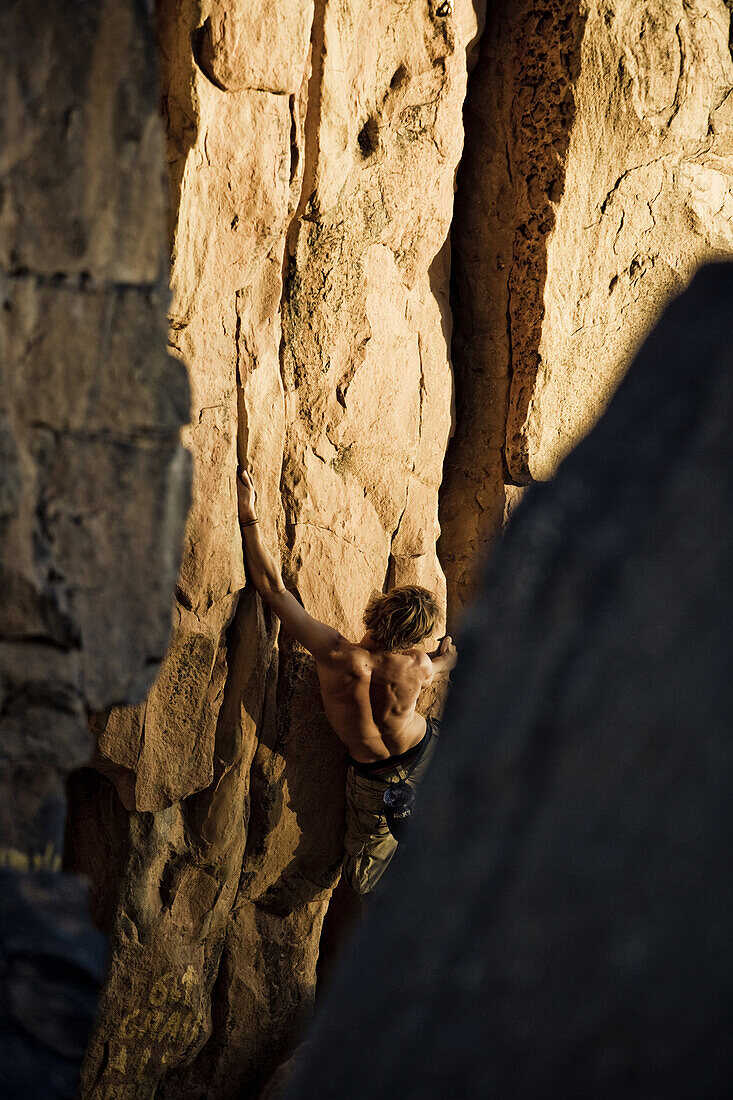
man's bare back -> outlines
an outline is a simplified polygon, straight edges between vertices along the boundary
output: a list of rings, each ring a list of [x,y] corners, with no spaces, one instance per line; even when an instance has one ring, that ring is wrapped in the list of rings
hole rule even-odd
[[[406,752],[421,740],[425,732],[425,719],[415,711],[415,707],[420,691],[434,679],[432,662],[424,651],[414,649],[399,653],[386,653],[375,649],[367,636],[360,644],[344,642],[336,656],[328,661],[316,663],[325,710],[334,731],[346,745],[352,758],[362,763],[370,763]]]
[[[315,656],[324,708],[334,731],[347,747],[353,759],[365,765],[403,753],[419,743],[425,734],[426,721],[414,708],[421,690],[436,679],[447,675],[456,664],[456,651],[449,637],[444,638],[437,653],[429,656],[419,644],[393,653],[378,645],[368,631],[358,644],[349,641],[333,628],[313,618],[284,586],[277,563],[260,537],[255,506],[255,490],[248,472],[240,471],[237,482],[240,523],[243,529],[245,553],[249,574],[258,592],[278,616],[287,630]]]

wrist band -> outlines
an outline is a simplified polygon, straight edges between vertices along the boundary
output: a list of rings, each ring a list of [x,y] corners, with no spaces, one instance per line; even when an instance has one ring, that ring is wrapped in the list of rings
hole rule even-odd
[[[258,518],[256,518],[246,521],[239,521],[241,527],[247,527],[255,524],[259,522]]]

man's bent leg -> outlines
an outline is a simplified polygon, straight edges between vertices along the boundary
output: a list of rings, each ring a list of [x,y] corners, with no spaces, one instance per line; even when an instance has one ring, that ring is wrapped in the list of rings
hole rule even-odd
[[[439,724],[438,719],[428,718],[427,723],[427,742],[416,764],[410,763],[396,766],[394,770],[378,778],[362,775],[351,764],[347,771],[345,856],[343,868],[344,877],[353,890],[362,896],[375,889],[396,851],[397,843],[386,822],[383,798],[387,783],[404,780],[415,790],[426,772],[437,747]]]
[[[380,780],[372,779],[359,775],[351,765],[347,773],[346,796],[346,832],[344,841],[345,855],[343,869],[344,877],[351,888],[360,895],[367,894],[375,888],[392,858],[397,847],[397,842],[389,830],[383,811],[383,795],[387,785]]]

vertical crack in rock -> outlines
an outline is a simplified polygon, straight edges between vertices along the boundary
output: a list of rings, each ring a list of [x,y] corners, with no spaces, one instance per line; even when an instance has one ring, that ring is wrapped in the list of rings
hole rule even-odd
[[[289,232],[288,239],[306,213],[317,213],[309,209],[315,197],[316,190],[318,166],[320,158],[320,129],[323,88],[323,72],[325,56],[325,27],[327,0],[314,0],[310,42],[310,74],[307,80],[307,95],[303,128],[303,168],[298,201]]]
[[[237,291],[235,297],[235,331],[234,335],[235,355],[235,379],[237,398],[237,457],[238,465],[247,464],[248,444],[248,419],[245,400],[245,380],[243,374],[242,335],[241,292]]]
[[[423,413],[426,395],[426,385],[422,346],[420,333],[418,331],[417,335],[419,364],[420,368],[419,387],[419,402],[418,425],[418,438],[421,442],[423,431]],[[416,469],[413,463],[413,472]]]
[[[509,179],[513,182],[516,207],[508,212],[515,225],[509,274],[507,311],[510,318],[508,369],[510,380],[508,399],[505,452],[506,469],[510,480],[522,484],[531,480],[524,427],[540,362],[539,348],[544,314],[544,291],[547,274],[546,243],[555,223],[555,205],[560,202],[565,188],[565,162],[575,111],[574,83],[580,69],[580,50],[586,19],[576,0],[555,0],[549,3],[521,7],[513,13],[515,34],[510,79],[513,92],[506,122],[512,140],[506,146],[509,157]]]

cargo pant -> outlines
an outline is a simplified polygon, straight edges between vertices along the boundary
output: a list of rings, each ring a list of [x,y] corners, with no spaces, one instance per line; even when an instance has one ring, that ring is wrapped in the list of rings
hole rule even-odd
[[[410,788],[416,789],[423,777],[435,752],[439,730],[437,720],[427,719],[426,744],[416,764],[414,758],[378,776],[368,776],[356,770],[352,763],[348,767],[346,785],[346,831],[344,843],[345,853],[342,873],[350,887],[360,895],[369,893],[378,885],[397,848],[397,842],[389,829],[384,812],[383,796],[387,783],[405,779]]]

